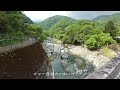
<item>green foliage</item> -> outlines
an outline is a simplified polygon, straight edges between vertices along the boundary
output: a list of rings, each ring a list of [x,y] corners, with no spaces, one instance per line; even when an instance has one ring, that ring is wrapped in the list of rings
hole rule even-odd
[[[87,20],[79,20],[81,21],[77,21],[77,23],[70,25],[69,26],[65,28],[66,33],[65,34],[66,37],[63,37],[62,41],[65,43],[74,44],[78,44],[76,45],[80,44],[84,44],[85,42],[91,35],[98,34],[102,33],[102,28],[98,25],[100,24]]]
[[[107,19],[111,16],[109,15],[102,15],[100,16],[99,16],[93,19],[94,21],[98,20],[102,20]]]
[[[57,16],[53,16],[48,18],[41,22],[40,21],[40,26],[45,29],[49,29],[53,27],[53,26],[61,26],[59,25],[63,24],[62,27],[66,27],[66,25],[70,23],[75,21],[75,19],[65,16],[55,15]],[[67,20],[67,24],[65,24],[66,22]],[[57,25],[55,25],[55,24],[56,24]]]
[[[113,22],[112,21],[108,21],[108,22],[105,26],[105,31],[103,32],[108,33],[110,33],[111,36],[115,36],[116,32],[116,27],[115,27]]]
[[[95,50],[101,48],[103,46],[112,44],[117,42],[116,41],[112,39],[112,38],[109,33],[104,34],[106,33],[104,33],[100,33],[102,34],[98,34],[92,35],[88,40],[87,39],[85,43],[90,50]]]
[[[74,31],[77,31],[79,28],[79,26],[75,24],[71,25],[70,24],[67,28],[66,26],[66,36],[68,36],[68,41],[69,39],[71,43],[69,44],[72,44],[74,40],[74,36],[75,36],[77,32]]]
[[[49,30],[43,30],[43,34],[44,33],[46,37],[50,37],[49,34]]]
[[[120,28],[117,28],[116,32],[116,36],[120,36]]]
[[[33,24],[34,22],[28,17],[24,14],[23,15],[23,22],[26,23]]]
[[[115,26],[115,27],[119,28],[120,26],[120,13],[116,13],[112,15],[108,15],[106,16],[107,15],[103,16],[105,15],[99,16],[93,19],[95,21],[96,21],[102,25],[105,26],[106,23],[111,20],[114,24]]]
[[[117,56],[117,54],[110,51],[111,50],[106,47],[103,47],[100,51],[101,54],[111,59]]]
[[[41,22],[40,21],[40,25],[45,31],[45,36],[47,36],[61,40],[64,44],[69,44],[80,45],[86,44],[89,49],[94,50],[99,49],[104,46],[109,45],[117,42],[111,37],[120,35],[120,31],[118,27],[118,29],[116,29],[116,23],[119,24],[117,20],[111,20],[111,16],[110,15],[106,16],[100,16],[100,17],[93,20],[94,21],[88,20],[76,20],[72,18],[69,17],[56,15],[56,16],[51,17]],[[103,22],[104,20],[105,19],[104,25],[98,22],[95,21],[101,20]],[[119,17],[118,13],[117,15],[112,15],[112,17],[117,18]],[[115,26],[114,24],[115,22]]]
[[[33,21],[20,11],[0,11],[0,38],[3,39],[7,37],[5,36],[10,36],[14,37],[12,36],[18,37],[16,36],[25,37],[23,36],[28,37],[32,37],[30,36],[38,37],[40,41],[44,41],[42,40],[46,39],[46,36],[43,32],[43,31],[40,26],[34,23],[33,22]],[[17,39],[17,38],[11,41],[12,43],[20,41],[22,39]],[[6,44],[7,45],[11,43],[7,43],[10,41],[8,41],[3,41],[5,42],[4,45]]]
[[[26,31],[25,23],[31,23],[29,21],[25,21],[26,17],[27,19],[28,17],[24,15],[21,11],[0,11],[0,33],[10,33],[19,31],[26,32],[25,29]]]
[[[62,39],[65,33],[65,28],[70,25],[74,23],[76,20],[72,18],[64,16],[53,16],[53,17],[50,18],[54,19],[55,18],[56,20],[56,17],[58,18],[58,20],[55,24],[50,27],[49,32],[50,37],[53,37],[57,39]]]
[[[65,36],[62,38],[62,42],[65,44],[66,42],[66,44],[70,44],[71,42],[68,37],[69,36]]]
[[[22,30],[22,25],[21,27],[22,23],[22,13],[19,11],[7,11],[9,12],[5,11],[0,11],[0,33],[11,32],[14,30],[15,32],[17,29]]]
[[[90,50],[95,50],[99,47],[98,46],[96,39],[95,40],[92,36],[90,39],[86,40],[86,42],[85,43]]]
[[[19,31],[14,35],[19,36],[24,36],[24,33],[20,31]]]
[[[43,33],[41,35],[40,33],[38,38],[39,42],[43,42],[46,38],[47,40],[47,36]]]
[[[28,29],[28,32],[27,33],[31,36],[38,37],[38,39],[41,43],[42,42],[47,38],[46,36],[46,32],[44,31],[43,33],[43,31],[39,25],[35,24],[26,24]]]

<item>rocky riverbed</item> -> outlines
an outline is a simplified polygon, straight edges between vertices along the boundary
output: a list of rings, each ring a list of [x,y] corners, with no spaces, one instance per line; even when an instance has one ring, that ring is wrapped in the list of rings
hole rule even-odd
[[[94,65],[95,67],[95,69],[97,69],[103,65],[108,61],[110,60],[110,59],[100,54],[100,51],[91,51],[86,48],[86,47],[81,46],[67,45],[68,44],[64,45],[65,48],[64,49],[66,53],[68,53],[79,56],[82,58],[83,58]],[[57,41],[56,43],[59,42],[60,44],[60,40],[55,40],[54,38],[54,42]]]
[[[79,46],[69,45],[65,44],[63,45],[62,46],[61,41],[54,39],[50,40],[52,41],[51,43],[53,44],[54,50],[52,51],[57,52],[57,54],[56,59],[55,57],[53,62],[52,60],[52,64],[55,72],[53,73],[57,73],[55,76],[55,78],[60,79],[78,79],[83,78],[89,74],[90,73],[91,73],[96,69],[97,69],[103,65],[108,61],[111,59],[109,58],[108,58],[101,54],[100,51],[91,51],[86,48],[87,47]],[[63,76],[59,75],[58,74],[61,73],[68,73],[66,74],[74,73],[76,74],[77,72],[77,75],[67,76],[61,75]],[[111,51],[114,53],[116,52]]]
[[[95,67],[95,69],[97,69],[103,65],[111,59],[109,58],[108,58],[101,54],[100,51],[91,51],[86,48],[86,47],[81,46],[77,46],[71,45],[73,46],[67,46],[69,47],[65,48],[65,52],[70,53],[74,55],[77,55],[83,58],[89,62],[91,62]],[[110,52],[114,54],[117,55],[114,51],[113,51]]]
[[[90,73],[94,71],[94,66],[89,62],[88,62],[82,58],[76,55],[75,55],[65,52],[65,47],[60,45],[62,44],[58,41],[57,42],[51,41],[53,42],[49,41],[46,41],[46,44],[42,44],[45,46],[43,46],[48,54],[49,57],[50,55],[55,58],[53,59],[55,60],[51,61],[51,63],[54,69],[55,79],[81,79],[88,75]],[[56,53],[56,55],[55,56],[52,54]],[[51,54],[51,50],[53,51]]]

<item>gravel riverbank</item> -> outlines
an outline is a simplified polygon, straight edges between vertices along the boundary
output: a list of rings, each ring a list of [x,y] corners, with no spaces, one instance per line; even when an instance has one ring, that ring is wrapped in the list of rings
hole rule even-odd
[[[80,46],[70,45],[64,44],[64,46],[60,40],[52,39],[51,41],[53,42],[54,46],[55,47],[59,47],[59,50],[61,47],[62,51],[60,52],[64,51],[64,53],[68,53],[69,55],[72,54],[70,55],[75,55],[82,58],[91,63],[91,66],[92,64],[95,68],[94,67],[95,70],[99,68],[104,65],[104,64],[110,60],[111,59],[107,57],[102,54],[101,54],[100,50],[92,51],[88,50],[86,47]],[[61,61],[61,64],[66,64],[62,66],[67,66],[69,63],[66,61],[56,60],[53,62],[57,61]],[[58,67],[60,65],[57,65],[57,67],[55,67],[56,70],[54,71],[60,71],[58,70],[57,70],[58,68],[61,69]],[[114,51],[110,50],[110,53],[116,54]],[[78,67],[79,65],[79,64],[81,64],[76,62],[76,66],[78,64]],[[56,64],[55,62],[55,64],[52,66],[56,66]],[[80,61],[78,60],[79,63],[81,60],[80,58]],[[79,71],[81,70],[76,70]],[[63,50],[62,48],[63,46]]]
[[[65,48],[65,52],[68,53],[70,53],[74,55],[77,55],[87,60],[92,63],[94,63],[92,64],[96,67],[94,68],[97,69],[103,65],[111,59],[109,58],[108,58],[100,54],[100,51],[91,51],[86,48],[87,47],[79,46],[71,45],[67,45],[67,48]],[[55,42],[56,40],[56,43],[60,44],[61,41],[59,40],[54,39]]]
[[[89,61],[90,62],[92,62],[96,69],[97,69],[103,65],[108,61],[110,60],[110,59],[100,54],[99,51],[91,51],[86,48],[85,48],[81,46],[77,46],[71,45],[73,46],[69,46],[68,48],[65,48],[65,52],[80,56],[81,57]]]

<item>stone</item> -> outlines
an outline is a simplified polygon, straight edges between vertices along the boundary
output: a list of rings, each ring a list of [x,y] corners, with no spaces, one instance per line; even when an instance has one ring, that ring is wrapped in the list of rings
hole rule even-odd
[[[61,64],[64,68],[66,68],[68,63],[66,62],[68,61],[63,60],[62,59]]]
[[[82,60],[78,58],[74,60],[76,61],[76,63],[79,68],[84,68],[86,64],[85,65],[85,60]]]
[[[62,64],[67,64],[67,61],[63,61],[65,60],[61,61]]]
[[[120,47],[119,46],[118,51],[120,51]]]
[[[61,50],[64,50],[64,47],[61,47]]]
[[[63,59],[67,59],[68,58],[68,54],[66,53],[61,53],[61,58]]]
[[[81,70],[77,70],[76,73],[78,75],[80,75],[84,72]]]
[[[63,51],[65,50],[61,50],[61,53],[65,52]]]
[[[48,55],[49,58],[51,55],[51,53],[46,54]]]

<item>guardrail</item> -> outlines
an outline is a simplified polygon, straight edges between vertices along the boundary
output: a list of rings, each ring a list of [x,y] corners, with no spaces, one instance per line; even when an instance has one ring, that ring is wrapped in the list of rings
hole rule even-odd
[[[32,44],[36,42],[37,42],[37,38],[33,37],[6,37],[8,38],[4,38],[0,39],[0,53],[3,52],[5,52],[9,50],[16,49],[18,48],[27,46]]]

